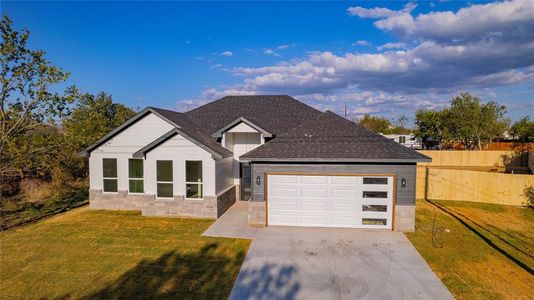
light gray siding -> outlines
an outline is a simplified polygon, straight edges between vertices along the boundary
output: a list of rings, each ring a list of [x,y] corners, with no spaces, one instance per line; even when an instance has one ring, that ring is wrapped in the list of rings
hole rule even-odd
[[[252,163],[252,201],[265,201],[264,196],[264,188],[265,178],[264,174],[267,172],[284,172],[307,173],[321,173],[344,174],[391,174],[396,175],[397,179],[396,186],[396,204],[401,205],[415,205],[416,169],[416,164],[292,164],[282,163],[278,164],[270,163]],[[402,178],[406,179],[406,187],[402,188],[401,183]],[[256,178],[260,175],[261,181],[258,186]]]
[[[217,195],[222,192],[226,189],[234,184],[233,177],[233,167],[234,161],[233,157],[228,157],[223,159],[216,161],[216,193]]]

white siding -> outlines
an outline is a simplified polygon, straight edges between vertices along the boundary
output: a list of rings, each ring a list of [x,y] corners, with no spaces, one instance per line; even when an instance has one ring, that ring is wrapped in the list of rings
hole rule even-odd
[[[233,157],[228,157],[221,160],[216,161],[216,193],[218,194],[223,191],[227,188],[234,184],[233,179],[233,165],[234,161]]]
[[[150,143],[172,129],[174,127],[164,120],[151,113],[149,114],[109,140],[98,148],[93,150],[91,154],[100,152],[113,153],[133,153]]]
[[[224,133],[223,135],[224,137],[224,143],[223,147],[224,147],[227,149],[232,152],[234,151],[234,147],[233,134]]]
[[[185,195],[185,160],[198,160],[202,161],[203,182],[204,196],[215,196],[215,162],[210,153],[179,135],[176,135],[147,154],[145,164],[145,174],[146,179],[145,186],[145,193],[150,194],[156,194],[156,160],[173,160],[173,167],[174,195]]]
[[[173,128],[170,124],[153,114],[149,114],[114,137],[90,153],[89,163],[90,179],[90,189],[101,190],[103,185],[102,172],[102,158],[117,158],[118,186],[118,191],[128,191],[128,160],[135,152],[161,136]],[[185,195],[185,160],[202,160],[203,166],[204,196],[216,196],[215,162],[210,153],[179,135],[176,135],[148,153],[144,163],[144,189],[146,194],[154,195],[156,191],[156,160],[173,160],[173,167],[174,195]]]
[[[128,190],[128,159],[132,157],[132,154],[167,132],[173,128],[169,123],[155,115],[150,113],[115,136],[102,145],[91,151],[89,161],[90,183],[90,189],[101,190],[103,185],[102,174],[102,158],[117,158],[118,186],[118,190],[124,191]]]

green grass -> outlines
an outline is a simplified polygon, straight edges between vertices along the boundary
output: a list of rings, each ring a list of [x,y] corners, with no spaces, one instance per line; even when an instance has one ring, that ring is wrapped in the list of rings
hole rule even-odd
[[[435,272],[457,299],[530,299],[534,290],[533,272],[534,266],[534,209],[528,208],[469,202],[449,201],[434,201],[435,206],[429,201],[417,200],[416,233],[406,233],[410,240]]]
[[[63,298],[77,299],[113,298],[129,299],[138,298],[225,299],[230,292],[250,244],[250,240],[200,237],[201,233],[211,224],[213,220],[169,218],[149,218],[133,212],[91,211],[84,207],[29,225],[1,232],[0,275],[0,299],[40,299]]]

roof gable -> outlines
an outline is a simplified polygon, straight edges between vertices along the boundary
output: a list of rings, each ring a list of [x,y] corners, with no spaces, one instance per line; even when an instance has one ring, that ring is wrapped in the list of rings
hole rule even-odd
[[[243,124],[244,125],[258,132],[262,133],[264,137],[272,137],[272,134],[246,119],[247,118],[240,117],[222,128],[216,132],[211,135],[213,137],[218,138],[216,137],[221,137],[222,133],[227,132],[231,132],[238,127],[243,127]]]
[[[151,113],[161,118],[173,126],[174,133],[179,133],[186,138],[200,146],[207,148],[213,154],[218,157],[225,157],[232,156],[232,153],[220,145],[199,128],[182,113],[157,108],[147,107],[130,119],[82,151],[79,155],[88,156],[90,152],[107,141],[123,131],[143,118],[147,115]],[[168,135],[170,133],[168,132],[162,136]],[[146,146],[152,145],[155,141]],[[160,136],[156,141],[162,138]]]

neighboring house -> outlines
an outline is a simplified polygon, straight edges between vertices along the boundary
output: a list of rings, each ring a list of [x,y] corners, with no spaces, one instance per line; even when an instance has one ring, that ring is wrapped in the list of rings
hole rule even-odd
[[[414,134],[406,134],[402,135],[392,134],[384,134],[385,137],[411,149],[422,149],[422,145],[421,140],[417,139]]]
[[[90,181],[90,207],[94,209],[112,209],[141,210],[143,215],[186,216],[217,218],[237,200],[249,202],[248,219],[251,226],[281,225],[292,226],[375,228],[409,231],[414,229],[415,211],[416,163],[431,161],[427,157],[368,130],[329,111],[321,112],[288,96],[228,96],[185,113],[148,107],[81,153],[89,157]]]

